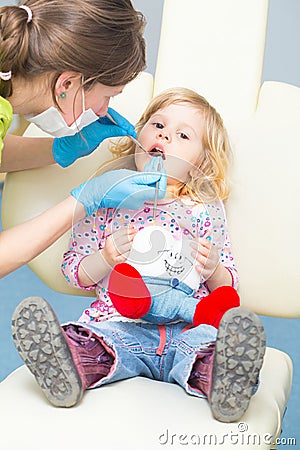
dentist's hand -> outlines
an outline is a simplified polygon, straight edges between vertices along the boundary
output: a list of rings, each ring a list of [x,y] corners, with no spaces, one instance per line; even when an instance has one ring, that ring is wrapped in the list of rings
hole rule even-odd
[[[133,125],[122,116],[111,108],[108,108],[108,112],[115,122],[114,124],[108,117],[99,117],[99,119],[85,127],[73,136],[67,136],[54,139],[52,150],[54,159],[61,167],[67,167],[80,157],[86,156],[93,152],[105,138],[130,135],[136,137]]]
[[[162,175],[158,181],[158,199],[163,199],[166,193],[167,181],[167,177],[166,172],[163,166],[163,160],[161,156],[157,156],[155,157],[151,157],[144,167],[144,172],[147,173],[157,174],[158,173]]]
[[[105,173],[82,184],[71,191],[71,195],[84,205],[87,215],[90,215],[100,207],[111,208],[125,208],[135,210],[139,209],[146,200],[155,200],[156,182],[159,182],[159,198],[164,198],[166,187],[166,178],[164,174],[160,172],[138,172],[126,169],[121,169]]]

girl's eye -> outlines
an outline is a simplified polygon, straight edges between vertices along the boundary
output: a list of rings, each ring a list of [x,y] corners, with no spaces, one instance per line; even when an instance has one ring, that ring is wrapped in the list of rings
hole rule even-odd
[[[162,126],[164,125],[158,122],[155,122],[154,125],[156,128],[163,129],[164,126]]]
[[[187,135],[185,133],[181,133],[179,134],[180,138],[185,139],[189,139]]]

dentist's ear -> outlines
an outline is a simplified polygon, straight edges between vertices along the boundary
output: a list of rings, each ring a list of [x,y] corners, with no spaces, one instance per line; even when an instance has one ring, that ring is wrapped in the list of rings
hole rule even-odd
[[[81,86],[82,82],[82,74],[78,73],[79,72],[66,71],[61,74],[56,81],[55,86],[55,93],[57,97],[61,97],[65,99],[68,94],[73,94],[73,95],[78,91]]]

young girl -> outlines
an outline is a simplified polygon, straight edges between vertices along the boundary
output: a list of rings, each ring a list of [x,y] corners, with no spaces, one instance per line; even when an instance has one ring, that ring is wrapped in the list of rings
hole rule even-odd
[[[69,0],[28,0],[17,6],[4,6],[0,10],[0,172],[7,172],[45,166],[56,162],[63,167],[70,165],[77,159],[90,153],[106,138],[113,136],[135,135],[133,126],[124,118],[115,112],[110,111],[115,123],[106,118],[110,98],[119,94],[127,83],[135,78],[145,66],[145,45],[143,35],[145,21],[143,15],[135,10],[129,0],[74,0],[71,6]],[[71,227],[74,214],[78,220],[102,205],[112,206],[122,199],[111,193],[112,201],[104,200],[103,191],[110,183],[111,177],[99,177],[86,185],[86,197],[81,196],[80,203],[76,201],[81,190],[74,190],[70,196],[54,207],[26,223],[2,232],[0,238],[0,278],[32,259],[49,246]],[[30,138],[6,134],[12,119],[12,113],[24,115],[32,122],[56,138]],[[121,193],[141,191],[141,183],[148,189],[141,194],[142,202],[155,194],[151,184],[158,180],[149,179],[139,180],[133,178],[125,180]],[[23,246],[16,244],[21,237]],[[122,179],[124,174],[119,173]]]
[[[167,195],[156,205],[147,201],[139,211],[102,208],[74,226],[70,249],[64,256],[63,271],[70,284],[89,290],[96,289],[97,299],[83,314],[79,322],[60,326],[52,309],[42,298],[26,298],[17,308],[13,316],[13,337],[21,356],[35,376],[49,401],[56,406],[72,406],[79,401],[84,390],[129,377],[143,376],[181,385],[189,394],[208,398],[214,417],[225,422],[238,420],[247,409],[262,364],[265,346],[265,336],[259,319],[252,313],[239,308],[232,308],[239,300],[232,286],[237,286],[237,275],[232,256],[222,201],[228,196],[228,189],[225,179],[229,150],[228,138],[220,117],[204,98],[189,89],[176,88],[158,95],[150,104],[136,127],[139,139],[147,154],[127,143],[117,145],[113,150],[115,155],[133,154],[136,170],[152,169],[156,166],[154,154],[161,154],[167,177]],[[130,262],[130,268],[136,264],[140,271],[146,259],[138,256],[144,249],[133,245],[139,234],[151,229],[155,220],[155,231],[164,230],[151,244],[145,265],[160,266],[157,262],[157,249],[168,250],[174,244],[178,258],[191,260],[193,268],[181,281],[177,263],[167,265],[168,271],[172,265],[172,276],[160,272],[155,282],[164,278],[168,290],[185,288],[187,282],[194,283],[196,273],[202,277],[194,294],[199,305],[198,318],[193,324],[180,321],[156,325],[143,320],[128,320],[117,312],[110,298],[116,294],[127,301],[130,296],[117,282],[109,282],[110,276],[128,275],[128,271],[116,271],[118,263]],[[145,279],[138,276],[134,291],[143,291]],[[53,341],[49,346],[50,330]],[[144,297],[138,294],[137,300]],[[208,234],[211,240],[205,239]]]

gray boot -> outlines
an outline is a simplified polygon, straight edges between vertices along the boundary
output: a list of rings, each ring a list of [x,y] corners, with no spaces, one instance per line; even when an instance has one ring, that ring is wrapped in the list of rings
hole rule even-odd
[[[224,422],[231,422],[238,421],[246,411],[258,381],[259,373],[263,363],[266,340],[263,326],[259,318],[252,312],[239,308],[232,308],[225,313],[219,325],[215,348],[209,347],[204,353],[200,351],[192,370],[189,380],[190,385],[207,396],[213,416],[218,420]]]
[[[12,323],[12,332],[15,345],[21,357],[35,377],[43,392],[47,398],[54,406],[69,407],[79,402],[85,389],[109,374],[115,358],[89,330],[77,325],[69,325],[62,328],[53,309],[42,297],[29,297],[20,303],[13,314]]]

